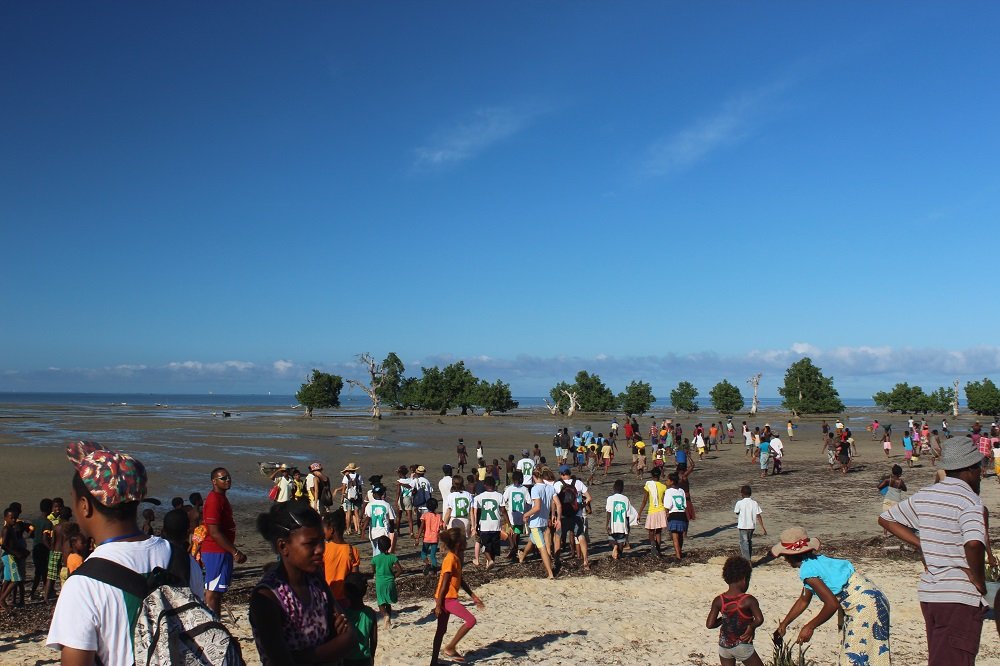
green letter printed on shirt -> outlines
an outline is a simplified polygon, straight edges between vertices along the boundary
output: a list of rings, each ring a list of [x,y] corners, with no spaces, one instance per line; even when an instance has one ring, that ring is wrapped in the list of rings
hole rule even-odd
[[[523,513],[525,509],[526,499],[526,494],[521,491],[513,491],[511,494],[511,510],[516,513]]]
[[[385,507],[378,505],[373,505],[371,512],[371,524],[372,528],[386,528],[386,511]]]
[[[612,524],[624,524],[626,521],[626,503],[617,500],[613,502],[612,511]]]
[[[484,499],[481,504],[481,512],[480,519],[485,520],[494,521],[498,520],[498,511],[499,505],[494,499]]]
[[[459,496],[455,498],[455,517],[462,518],[469,518],[469,502],[467,498]]]

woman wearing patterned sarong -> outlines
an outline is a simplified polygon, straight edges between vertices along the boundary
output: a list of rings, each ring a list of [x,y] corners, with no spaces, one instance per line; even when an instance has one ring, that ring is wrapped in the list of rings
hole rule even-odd
[[[857,571],[849,561],[818,555],[820,541],[810,537],[802,527],[792,527],[782,532],[779,543],[772,548],[772,555],[783,557],[792,566],[798,569],[803,585],[802,592],[776,630],[777,635],[784,636],[788,625],[805,611],[815,593],[823,603],[823,608],[799,631],[797,643],[809,642],[815,629],[840,611],[844,613],[838,664],[854,666],[889,666],[891,662],[889,639],[889,603],[884,594],[869,580]]]

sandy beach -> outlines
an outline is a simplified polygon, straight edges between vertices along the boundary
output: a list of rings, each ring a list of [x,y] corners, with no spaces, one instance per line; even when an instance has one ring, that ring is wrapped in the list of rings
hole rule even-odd
[[[857,438],[858,456],[850,474],[829,471],[820,448],[820,418],[799,419],[794,439],[786,441],[784,475],[763,479],[745,456],[740,440],[698,461],[690,482],[698,518],[691,525],[688,561],[682,566],[645,556],[642,534],[634,533],[635,556],[614,564],[607,557],[603,508],[613,479],[624,478],[627,493],[638,506],[640,483],[620,457],[607,480],[599,478],[591,485],[595,511],[590,530],[596,564],[588,576],[570,562],[560,579],[549,583],[538,576],[539,566],[505,565],[485,574],[468,565],[467,575],[487,604],[479,624],[462,645],[477,662],[496,664],[598,663],[645,664],[654,659],[666,664],[715,664],[717,632],[705,630],[704,622],[712,596],[722,591],[721,564],[725,556],[739,553],[732,508],[744,483],[752,484],[770,535],[755,537],[755,555],[760,556],[782,528],[799,523],[824,541],[832,554],[847,554],[887,593],[893,608],[892,632],[897,664],[921,663],[926,650],[915,587],[919,565],[912,554],[886,548],[875,521],[882,501],[874,486],[893,462],[903,462],[898,443],[889,462],[864,428],[875,415],[899,432],[906,417],[865,412],[844,415]],[[258,462],[272,460],[305,466],[314,459],[331,471],[356,461],[365,477],[378,472],[390,480],[398,464],[423,463],[436,483],[442,463],[455,463],[455,444],[461,436],[471,448],[481,438],[489,461],[539,444],[545,456],[552,457],[551,438],[557,428],[606,430],[610,415],[582,415],[570,420],[533,411],[494,416],[387,415],[380,423],[356,416],[319,415],[313,419],[246,409],[227,419],[190,409],[176,415],[144,409],[0,405],[0,454],[16,474],[7,475],[0,502],[22,501],[28,519],[42,496],[69,495],[70,469],[62,450],[69,439],[90,439],[133,453],[150,468],[149,494],[169,503],[170,496],[209,491],[208,472],[215,466],[227,466],[236,480],[231,497],[237,517],[238,543],[250,557],[229,603],[250,664],[257,662],[241,599],[272,555],[252,528],[254,515],[267,507],[267,481],[259,474]],[[380,635],[378,664],[424,664],[434,629],[430,619],[432,581],[422,578],[410,540],[403,538],[400,556],[408,574],[401,582],[401,612],[395,628]],[[21,616],[0,616],[0,662],[14,664],[48,663],[58,656],[42,646],[45,608],[35,605]],[[760,600],[766,619],[756,644],[766,662],[771,654],[769,634],[799,592],[795,572],[780,561],[756,569],[751,590]],[[831,624],[818,631],[808,654],[818,664],[834,663],[838,633]],[[986,625],[978,664],[1000,664],[1000,654],[992,623]],[[912,490],[928,484],[935,470],[926,458],[903,475]],[[689,433],[693,424],[720,419],[712,412],[677,416],[663,412],[652,416],[678,419]],[[747,422],[757,426],[769,422],[783,435],[786,416],[781,412],[767,412]],[[983,485],[983,502],[994,507],[1000,487],[992,476]],[[967,414],[952,422],[952,432],[964,431],[975,419]],[[362,552],[363,571],[368,570],[369,547],[355,538]],[[647,428],[651,416],[638,419]]]

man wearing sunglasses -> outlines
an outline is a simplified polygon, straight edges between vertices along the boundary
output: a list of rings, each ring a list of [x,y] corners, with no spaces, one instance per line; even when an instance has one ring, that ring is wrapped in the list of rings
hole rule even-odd
[[[221,614],[222,597],[231,583],[234,562],[243,564],[247,557],[235,546],[236,530],[232,508],[226,494],[232,484],[232,478],[227,469],[219,467],[212,470],[211,477],[213,489],[205,500],[203,510],[203,521],[208,532],[201,546],[202,562],[205,568],[205,603],[217,617]]]

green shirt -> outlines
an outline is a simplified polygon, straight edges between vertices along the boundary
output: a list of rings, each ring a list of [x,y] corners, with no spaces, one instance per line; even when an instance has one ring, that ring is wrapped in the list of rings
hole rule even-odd
[[[372,565],[374,570],[375,578],[385,580],[393,580],[395,577],[393,570],[394,565],[398,562],[398,557],[393,554],[381,553],[372,557]]]
[[[348,608],[344,610],[345,617],[352,623],[358,633],[359,641],[349,654],[344,657],[348,660],[371,660],[373,656],[371,645],[371,641],[377,619],[375,611],[366,606],[360,609]]]

